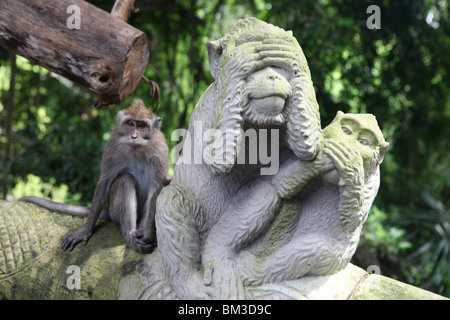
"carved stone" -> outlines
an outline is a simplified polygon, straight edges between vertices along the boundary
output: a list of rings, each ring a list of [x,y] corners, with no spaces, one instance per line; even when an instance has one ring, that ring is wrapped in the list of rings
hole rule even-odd
[[[63,238],[83,225],[83,220],[53,212],[30,203],[19,201],[11,202],[0,200],[0,244],[2,252],[0,256],[0,300],[55,299],[59,300],[120,299],[178,299],[165,274],[165,270],[158,247],[153,253],[145,255],[138,253],[124,241],[120,228],[115,223],[102,221],[97,224],[98,229],[91,238],[87,246],[78,246],[70,253],[61,251],[60,246]],[[271,284],[248,288],[248,298],[256,299],[446,299],[441,296],[379,275],[368,273],[357,267],[349,264],[344,270],[330,276],[306,276],[298,280],[286,281],[281,285],[275,283],[276,291]],[[73,285],[78,276],[79,286]],[[74,272],[74,267],[79,269],[79,275]]]
[[[261,286],[272,292],[283,291],[287,283],[308,275],[326,275],[336,273],[346,267],[356,249],[362,227],[379,188],[379,166],[389,145],[384,139],[373,115],[337,113],[336,117],[328,127],[321,129],[319,112],[308,66],[301,48],[292,33],[253,18],[238,21],[237,26],[226,36],[208,44],[209,61],[214,82],[201,97],[192,115],[181,156],[178,160],[171,185],[163,189],[157,201],[157,233],[159,249],[169,282],[178,297],[184,299],[239,299],[252,298],[252,292]]]

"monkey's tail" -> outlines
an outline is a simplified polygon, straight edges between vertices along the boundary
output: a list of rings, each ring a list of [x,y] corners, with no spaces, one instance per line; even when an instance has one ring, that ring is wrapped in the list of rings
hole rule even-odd
[[[19,199],[19,201],[23,201],[33,203],[50,210],[65,214],[82,218],[86,218],[89,214],[90,210],[88,207],[72,205],[65,204],[56,202],[46,199],[41,198],[34,196],[26,196]],[[101,213],[99,219],[110,220],[109,209],[103,208]]]

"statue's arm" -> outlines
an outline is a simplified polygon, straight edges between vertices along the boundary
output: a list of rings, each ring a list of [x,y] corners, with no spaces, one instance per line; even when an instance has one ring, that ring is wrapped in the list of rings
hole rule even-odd
[[[281,199],[273,188],[268,179],[261,178],[253,181],[244,186],[234,197],[232,202],[211,230],[205,242],[205,255],[212,254],[218,250],[233,255],[241,248],[256,238],[261,232],[265,230],[277,211]]]
[[[333,164],[329,158],[320,153],[314,161],[303,161],[299,159],[294,155],[282,164],[277,174],[272,176],[265,176],[251,181],[241,188],[216,224],[212,228],[205,242],[205,255],[215,254],[216,250],[223,253],[228,256],[232,256],[247,244],[251,242],[267,229],[273,219],[278,211],[281,199],[288,199],[299,193],[302,189],[311,179],[329,167],[333,167]]]
[[[321,173],[334,167],[332,161],[320,151],[316,158],[312,161],[305,161],[301,160],[294,155],[293,155],[282,164],[277,174],[271,177],[271,183],[274,189],[281,198],[289,199],[298,194],[311,179]]]
[[[362,223],[366,215],[365,208],[368,202],[364,196],[367,195],[371,198],[369,208],[376,194],[372,192],[365,192],[368,190],[365,181],[363,161],[357,151],[342,144],[331,141],[327,143],[325,150],[326,155],[334,162],[339,172],[339,186],[340,192],[339,217],[341,224],[345,231],[352,232]],[[378,187],[375,188],[370,185],[370,189],[377,190]]]

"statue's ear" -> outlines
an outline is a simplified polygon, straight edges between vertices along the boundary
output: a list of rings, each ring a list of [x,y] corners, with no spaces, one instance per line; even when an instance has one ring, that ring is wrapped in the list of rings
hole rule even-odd
[[[336,114],[335,119],[338,119],[344,116],[345,114],[345,113],[339,110],[338,110]]]
[[[212,75],[215,80],[217,79],[220,68],[219,62],[221,54],[222,54],[222,45],[220,40],[221,39],[209,42],[207,46],[209,62],[210,67],[210,71]]]
[[[384,142],[380,145],[379,150],[379,158],[378,163],[381,164],[388,149],[390,144],[388,143],[390,142]]]

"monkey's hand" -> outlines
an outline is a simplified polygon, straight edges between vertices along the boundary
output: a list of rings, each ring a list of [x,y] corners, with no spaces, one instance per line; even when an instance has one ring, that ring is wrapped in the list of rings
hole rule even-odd
[[[271,183],[279,196],[285,199],[289,199],[298,194],[309,181],[320,174],[329,170],[335,167],[331,160],[320,152],[314,161],[303,161],[293,154],[292,156],[282,163],[277,174],[269,177]]]
[[[363,159],[357,151],[347,147],[341,143],[332,142],[328,142],[324,151],[334,162],[339,172],[340,178],[339,182],[340,192],[339,214],[339,218],[341,225],[346,232],[352,232],[364,221],[364,211],[362,210],[364,203],[364,194],[363,190],[365,182],[364,177],[364,172]]]
[[[64,239],[62,243],[61,248],[65,251],[72,251],[75,246],[80,242],[83,241],[85,245],[87,244],[88,240],[92,234],[93,233],[83,228],[82,228],[75,232],[75,233],[71,234]]]
[[[336,166],[340,174],[341,178],[340,185],[342,186],[361,187],[364,183],[364,170],[362,157],[360,155],[357,151],[347,147],[341,143],[337,143],[333,141],[326,141],[326,146],[324,152],[329,156]]]
[[[209,261],[205,263],[205,269],[203,281],[205,286],[209,286],[213,285],[215,287],[214,294],[214,299],[227,300],[239,300],[246,299],[245,287],[244,287],[242,279],[238,276],[231,261],[225,262],[221,261],[220,263],[218,262]]]
[[[213,299],[227,300],[246,299],[245,290],[242,279],[239,276],[235,266],[234,259],[235,253],[234,255],[230,249],[230,244],[226,242],[230,239],[223,238],[225,234],[228,234],[228,238],[235,238],[226,230],[231,230],[226,228],[222,228],[223,233],[219,231],[214,233],[215,238],[210,236],[206,239],[202,254],[203,263],[202,264],[204,270],[203,279],[204,286],[212,288],[213,295]],[[224,222],[225,220],[220,221]]]
[[[139,252],[144,254],[151,253],[156,246],[156,240],[154,236],[155,235],[150,234],[150,232],[146,232],[145,230],[139,229],[132,233],[131,238],[129,242],[133,247],[135,250]]]

